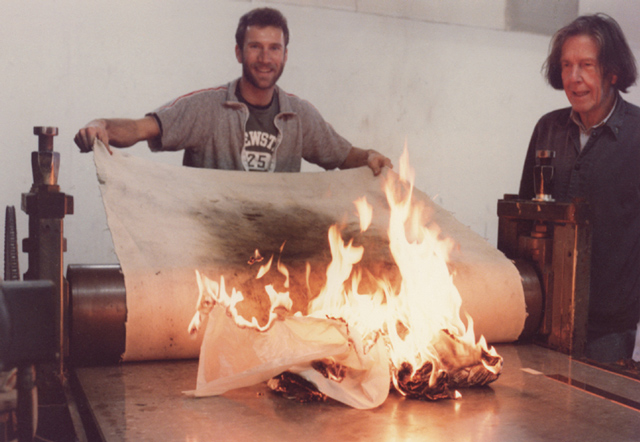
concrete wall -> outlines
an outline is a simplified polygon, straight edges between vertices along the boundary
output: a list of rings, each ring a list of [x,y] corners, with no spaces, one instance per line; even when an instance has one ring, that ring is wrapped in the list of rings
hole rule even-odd
[[[517,191],[523,158],[533,126],[542,113],[567,105],[564,94],[547,87],[540,73],[550,38],[543,33],[513,32],[509,29],[508,1],[492,2],[457,1],[447,21],[438,18],[448,10],[441,8],[430,22],[429,10],[418,1],[400,3],[399,10],[372,10],[376,3],[386,8],[394,2],[342,0],[285,0],[268,3],[281,9],[289,19],[292,37],[288,63],[280,83],[283,88],[311,101],[334,127],[357,146],[378,149],[396,161],[406,143],[417,174],[417,186],[494,245],[497,237],[496,201],[504,194]],[[30,189],[30,152],[37,149],[37,138],[31,133],[34,125],[58,126],[61,131],[54,144],[62,156],[60,184],[63,191],[75,197],[75,214],[66,218],[67,263],[107,263],[116,261],[101,201],[91,154],[80,154],[72,141],[75,131],[94,117],[138,117],[182,93],[224,83],[241,73],[234,56],[234,32],[239,15],[265,2],[229,0],[60,0],[54,1],[4,0],[0,20],[0,132],[2,204],[20,206],[20,194]],[[640,32],[633,25],[639,14],[634,1],[582,0],[579,13],[602,11],[614,14],[628,34],[637,57],[640,53]],[[132,148],[132,153],[165,162],[180,164],[180,154],[151,154],[144,143]],[[27,216],[19,211],[18,238],[27,237]],[[640,104],[640,95],[634,87],[627,99]],[[26,271],[26,256],[21,254],[21,272]],[[410,12],[419,10],[422,15],[416,18]],[[432,5],[448,3],[423,0]]]

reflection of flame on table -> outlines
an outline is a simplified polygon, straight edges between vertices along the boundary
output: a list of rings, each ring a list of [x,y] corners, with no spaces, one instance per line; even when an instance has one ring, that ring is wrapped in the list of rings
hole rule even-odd
[[[447,264],[453,241],[443,238],[435,228],[422,225],[425,207],[412,201],[413,182],[406,152],[401,159],[400,177],[389,173],[385,187],[385,193],[390,207],[389,248],[399,272],[399,281],[385,274],[375,275],[361,264],[365,247],[355,245],[357,236],[345,243],[338,225],[331,226],[328,233],[331,257],[326,273],[326,282],[318,295],[313,298],[307,308],[306,317],[340,321],[346,324],[350,347],[355,347],[358,357],[365,355],[375,346],[382,343],[388,355],[392,385],[402,394],[411,398],[432,400],[457,397],[456,388],[485,385],[497,379],[502,367],[502,359],[493,348],[489,349],[483,336],[476,342],[472,319],[467,315],[467,326],[460,317],[461,299]],[[216,304],[220,304],[239,327],[268,332],[275,322],[291,315],[292,302],[289,296],[289,271],[278,259],[276,263],[277,271],[284,276],[283,291],[278,291],[272,284],[264,285],[270,300],[268,321],[261,325],[255,317],[248,320],[238,313],[237,306],[245,297],[233,287],[229,293],[223,276],[218,283],[197,272],[200,295],[198,310],[190,326],[190,332],[195,333]],[[316,400],[323,397],[314,392],[314,384],[289,373],[279,376],[270,382],[270,387],[286,396],[295,396],[302,400]],[[313,360],[310,366],[325,378],[336,383],[342,382],[349,368],[332,357]],[[362,232],[367,230],[372,219],[371,207],[363,197],[355,202]],[[267,263],[261,266],[257,278],[261,278],[270,271],[274,259],[272,255]],[[262,259],[257,249],[249,261],[249,266]]]

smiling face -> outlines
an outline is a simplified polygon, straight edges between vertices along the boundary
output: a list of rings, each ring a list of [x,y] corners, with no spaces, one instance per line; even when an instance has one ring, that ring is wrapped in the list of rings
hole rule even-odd
[[[243,48],[236,47],[236,55],[238,62],[243,64],[242,92],[246,99],[251,102],[250,98],[253,93],[259,94],[266,92],[270,95],[282,73],[287,59],[287,50],[285,46],[285,41],[282,29],[271,26],[261,27],[249,26],[246,32]]]
[[[560,61],[562,70],[562,81],[564,90],[574,111],[578,113],[585,127],[590,128],[602,121],[610,112],[615,100],[615,90],[613,86],[617,80],[617,75],[612,75],[607,78],[603,78],[600,64],[598,60],[599,48],[595,40],[587,35],[577,35],[568,38],[562,48],[562,52]]]

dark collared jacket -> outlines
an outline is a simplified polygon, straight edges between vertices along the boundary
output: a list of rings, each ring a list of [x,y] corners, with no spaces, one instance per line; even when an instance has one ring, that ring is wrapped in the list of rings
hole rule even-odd
[[[594,129],[584,148],[580,151],[579,128],[570,118],[571,108],[560,109],[547,114],[540,119],[533,132],[526,158],[519,193],[522,198],[530,199],[534,197],[533,171],[536,163],[535,154],[537,150],[556,150],[554,181],[552,185],[552,195],[557,201],[568,202],[577,197],[585,198],[589,204],[589,212],[592,229],[591,283],[590,288],[589,330],[598,333],[618,332],[635,328],[640,316],[640,108],[619,98],[611,116],[604,125]]]

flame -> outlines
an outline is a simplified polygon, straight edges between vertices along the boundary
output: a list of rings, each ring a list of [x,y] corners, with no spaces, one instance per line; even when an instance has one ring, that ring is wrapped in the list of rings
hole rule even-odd
[[[412,203],[412,195],[414,178],[406,149],[400,161],[400,180],[390,175],[385,184],[385,192],[390,209],[389,235],[389,248],[401,274],[402,282],[398,292],[392,291],[392,283],[381,274],[377,280],[377,289],[371,293],[358,293],[359,273],[355,273],[346,290],[340,290],[346,283],[354,267],[362,259],[363,249],[345,243],[334,225],[329,232],[329,241],[333,260],[327,270],[327,284],[318,297],[310,303],[309,315],[343,318],[362,335],[375,339],[382,336],[389,348],[394,384],[401,393],[405,389],[400,385],[399,373],[411,366],[411,378],[415,378],[419,369],[429,364],[430,368],[428,386],[433,388],[444,373],[458,372],[464,368],[480,364],[495,374],[499,373],[502,364],[491,365],[482,358],[483,352],[498,358],[494,349],[489,350],[483,337],[476,343],[472,319],[467,315],[467,327],[460,317],[461,298],[447,264],[451,250],[455,245],[450,239],[440,238],[439,229],[425,227],[422,221],[426,218],[425,207]],[[362,199],[356,202],[360,217],[367,227],[372,220],[366,200]]]
[[[413,197],[414,174],[409,164],[406,146],[400,161],[400,175],[387,174],[384,188],[390,211],[388,232],[389,249],[401,275],[401,283],[394,285],[388,275],[367,275],[374,279],[374,284],[367,284],[367,293],[360,293],[360,283],[366,270],[359,265],[365,253],[364,247],[355,245],[353,237],[346,243],[337,224],[329,228],[328,237],[332,260],[326,270],[327,281],[317,296],[309,302],[307,314],[314,317],[342,319],[363,338],[365,351],[382,338],[388,350],[393,384],[401,394],[422,399],[457,398],[461,394],[451,389],[472,385],[483,385],[497,379],[502,367],[502,359],[493,348],[488,348],[483,336],[476,342],[472,318],[466,314],[466,326],[460,315],[462,302],[448,265],[451,252],[456,245],[451,239],[443,238],[438,228],[426,224],[429,218],[426,207],[415,203]],[[249,321],[238,315],[235,306],[243,299],[242,294],[234,289],[228,295],[222,277],[219,285],[196,273],[200,290],[199,312],[207,311],[213,302],[223,305],[239,326],[265,330],[279,317],[274,310],[279,307],[291,310],[289,293],[277,293],[271,285],[265,288],[272,302],[268,324],[260,326],[254,318]],[[373,209],[363,196],[354,202],[359,216],[361,232],[365,232],[372,223]],[[288,271],[278,258],[277,270],[287,277],[285,287],[288,291]],[[273,256],[260,270],[258,278],[262,277],[271,267]],[[311,268],[307,262],[307,279]],[[255,258],[261,256],[256,249]]]
[[[196,270],[196,278],[199,290],[199,297],[197,305],[197,311],[189,326],[188,330],[191,335],[195,335],[200,329],[205,318],[216,304],[220,304],[239,327],[250,328],[263,332],[268,330],[276,319],[281,316],[277,313],[281,308],[287,311],[292,309],[293,303],[288,292],[279,292],[270,284],[265,286],[265,290],[270,300],[270,306],[267,323],[261,326],[257,318],[253,317],[249,320],[245,319],[238,311],[237,306],[244,298],[242,292],[232,288],[230,294],[226,288],[224,276],[220,277],[220,283],[209,279]],[[256,279],[260,279],[270,270],[273,259],[273,254],[266,264],[262,265],[259,270]],[[289,289],[289,271],[278,260],[277,268],[286,278],[283,286]],[[284,243],[279,250],[283,251]],[[255,256],[259,256],[258,249]]]
[[[257,262],[261,262],[263,259],[258,249],[255,249],[254,254],[249,258],[248,263],[250,265],[252,265]]]
[[[355,200],[354,202],[359,216],[360,222],[360,228],[362,232],[366,231],[370,225],[372,221],[373,215],[373,207],[367,202],[366,197],[362,197]]]

